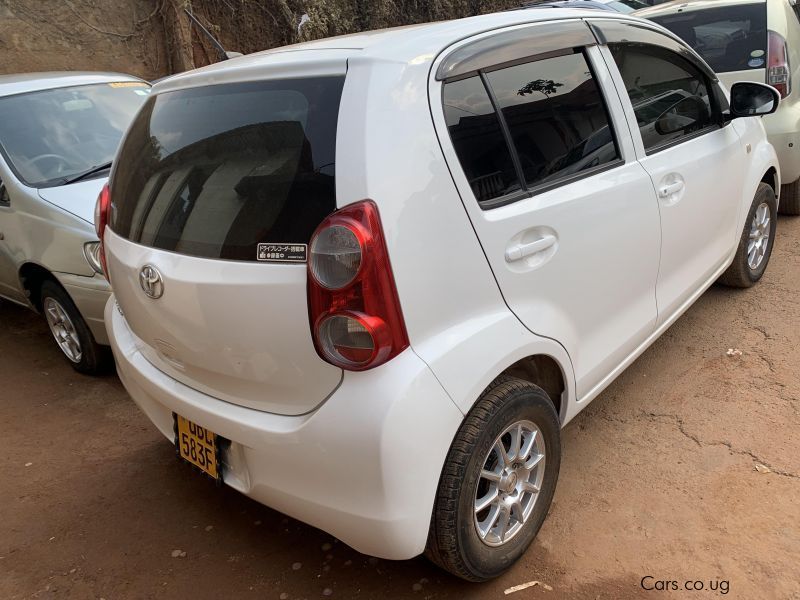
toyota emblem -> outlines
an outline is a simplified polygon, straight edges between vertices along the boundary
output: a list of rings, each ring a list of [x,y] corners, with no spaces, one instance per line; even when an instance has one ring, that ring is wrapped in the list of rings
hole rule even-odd
[[[141,270],[139,276],[140,285],[145,294],[150,298],[157,299],[163,295],[164,291],[164,286],[161,274],[153,265],[145,265]]]

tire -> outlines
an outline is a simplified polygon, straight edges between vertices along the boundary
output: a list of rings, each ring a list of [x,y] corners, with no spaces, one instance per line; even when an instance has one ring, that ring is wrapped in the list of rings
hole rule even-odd
[[[779,207],[779,214],[794,216],[800,215],[800,179],[790,184],[781,186],[781,197]]]
[[[40,298],[41,308],[46,321],[63,356],[77,372],[89,375],[95,375],[109,372],[114,362],[109,348],[97,344],[82,316],[66,291],[56,282],[49,280],[43,283],[40,289]]]
[[[719,279],[719,283],[727,286],[739,288],[750,288],[761,279],[769,263],[774,243],[777,225],[777,204],[773,188],[762,182],[758,188],[753,202],[748,213],[734,260],[728,269]],[[748,254],[751,230],[760,207],[765,204],[768,208],[770,221],[767,229],[769,237],[766,241],[765,250],[762,258],[755,268],[751,267]]]
[[[435,502],[425,555],[434,563],[458,577],[475,582],[485,581],[498,576],[507,570],[523,555],[539,531],[551,504],[559,473],[561,453],[559,420],[551,400],[541,388],[520,379],[504,377],[495,381],[484,393],[465,419],[452,444],[443,469]],[[544,448],[544,460],[530,470],[529,481],[538,483],[539,493],[521,492],[523,468],[494,484],[480,475],[482,470],[503,471],[503,464],[496,442],[500,442],[512,459],[508,464],[516,464],[514,440],[509,433],[500,438],[510,426],[517,427],[520,422],[527,423],[523,427],[523,452],[534,426],[539,429],[526,461],[524,454],[521,461],[529,465]],[[508,521],[510,528],[504,542],[491,527],[493,506],[476,514],[476,501],[492,497],[493,489],[501,495],[508,491],[507,502],[519,500],[520,504]],[[517,517],[525,514],[520,511],[532,498],[533,502],[527,510],[528,516],[521,521]],[[478,531],[479,521],[487,532],[484,539]],[[516,480],[517,487],[511,493],[509,488]]]

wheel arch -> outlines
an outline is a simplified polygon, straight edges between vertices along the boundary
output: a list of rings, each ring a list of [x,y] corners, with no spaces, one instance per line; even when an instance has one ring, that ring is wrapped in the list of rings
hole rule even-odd
[[[26,291],[30,303],[37,311],[41,312],[41,287],[45,281],[52,281],[56,283],[60,286],[61,284],[53,273],[46,268],[34,262],[26,262],[19,268],[19,276],[22,288]]]
[[[563,423],[565,417],[564,410],[567,404],[565,397],[567,389],[566,376],[561,366],[555,358],[546,354],[536,354],[520,359],[509,366],[497,377],[508,376],[517,378],[540,387],[548,396],[559,416],[559,421]]]
[[[770,185],[773,189],[777,199],[780,194],[780,179],[777,170],[774,166],[770,166],[766,173],[761,177],[761,182]]]

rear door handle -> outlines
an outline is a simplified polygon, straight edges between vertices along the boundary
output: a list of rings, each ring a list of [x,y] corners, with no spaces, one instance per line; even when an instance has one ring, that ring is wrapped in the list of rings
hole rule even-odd
[[[544,251],[552,247],[557,241],[556,237],[552,235],[547,235],[532,242],[526,243],[521,243],[510,247],[506,250],[505,257],[506,262],[510,263],[518,261]]]
[[[659,188],[659,196],[662,198],[668,198],[673,195],[681,191],[686,187],[683,181],[679,181],[674,183],[663,185]]]

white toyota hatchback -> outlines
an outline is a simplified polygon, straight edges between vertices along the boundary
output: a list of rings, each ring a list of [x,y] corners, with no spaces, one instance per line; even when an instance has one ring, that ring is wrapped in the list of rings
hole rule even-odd
[[[362,552],[402,560],[426,552],[437,564],[468,580],[487,580],[510,567],[532,542],[550,506],[560,467],[560,430],[682,314],[716,280],[747,287],[763,276],[775,236],[779,164],[758,117],[778,108],[778,92],[758,82],[734,85],[732,107],[710,68],[680,40],[653,23],[594,11],[554,10],[513,12],[316,42],[245,57],[171,78],[157,86],[125,137],[109,186],[98,201],[97,223],[115,296],[106,307],[106,321],[120,376],[135,401],[185,459],[212,477],[273,508],[325,530]]]

